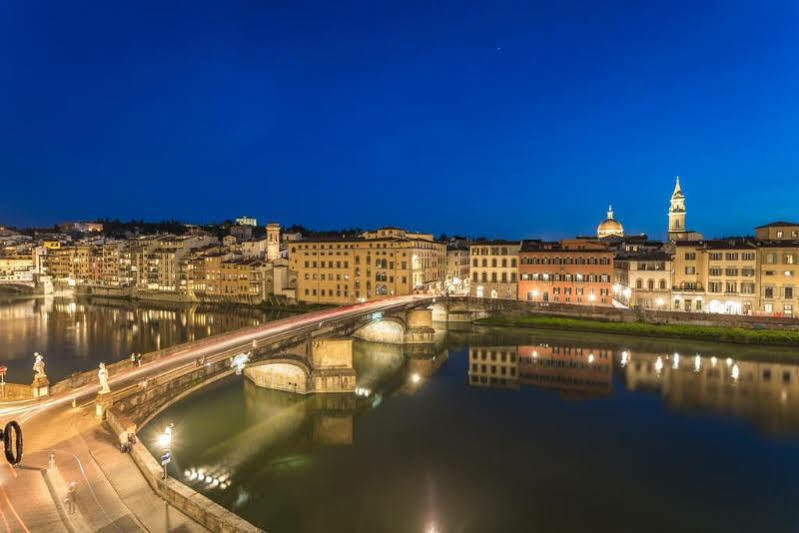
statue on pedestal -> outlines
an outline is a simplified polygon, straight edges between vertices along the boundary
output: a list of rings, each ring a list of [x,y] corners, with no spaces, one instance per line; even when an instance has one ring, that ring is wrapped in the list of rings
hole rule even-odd
[[[105,363],[100,363],[99,366],[98,377],[100,384],[100,389],[99,394],[105,394],[111,392],[108,384],[108,372],[104,364]]]
[[[46,378],[45,369],[45,364],[42,355],[37,352],[34,353],[35,361],[33,366],[34,374],[34,381],[42,378]]]
[[[31,386],[33,397],[38,398],[48,396],[49,392],[49,381],[45,373],[45,364],[42,355],[37,352],[34,352],[35,360],[33,365],[34,377],[33,382]]]

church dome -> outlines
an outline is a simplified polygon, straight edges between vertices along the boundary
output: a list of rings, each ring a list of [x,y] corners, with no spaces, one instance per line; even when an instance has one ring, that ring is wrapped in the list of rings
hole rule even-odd
[[[618,221],[614,219],[613,214],[612,206],[609,206],[606,219],[599,224],[597,228],[597,237],[599,238],[615,236],[623,237],[624,233],[622,224]]]

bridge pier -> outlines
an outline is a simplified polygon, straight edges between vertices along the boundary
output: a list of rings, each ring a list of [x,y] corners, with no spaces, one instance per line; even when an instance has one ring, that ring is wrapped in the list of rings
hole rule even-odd
[[[407,328],[405,335],[405,344],[432,344],[435,331],[432,326],[433,310],[429,309],[416,309],[406,312]]]

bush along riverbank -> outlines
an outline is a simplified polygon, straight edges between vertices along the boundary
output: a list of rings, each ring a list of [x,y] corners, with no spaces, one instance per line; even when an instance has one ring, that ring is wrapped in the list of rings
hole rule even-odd
[[[799,346],[799,331],[766,329],[747,329],[736,327],[652,324],[640,322],[606,322],[597,320],[533,315],[512,316],[508,315],[498,315],[475,321],[476,325],[507,327],[549,329],[607,333],[638,336],[681,338],[749,344],[792,346]]]

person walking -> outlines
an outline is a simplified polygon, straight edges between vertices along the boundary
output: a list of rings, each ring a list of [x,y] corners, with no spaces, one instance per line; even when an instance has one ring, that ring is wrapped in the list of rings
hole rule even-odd
[[[69,483],[65,500],[65,502],[67,505],[67,511],[69,515],[74,514],[76,509],[76,502],[77,482],[73,481]]]

